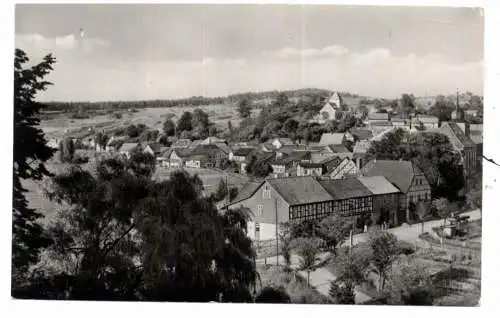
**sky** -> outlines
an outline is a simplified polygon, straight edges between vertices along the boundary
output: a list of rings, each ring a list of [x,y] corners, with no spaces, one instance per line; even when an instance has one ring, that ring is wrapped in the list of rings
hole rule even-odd
[[[197,4],[17,4],[16,9],[15,35],[16,47],[24,50],[34,63],[50,52],[58,61],[48,78],[55,84],[38,97],[42,100],[76,101],[167,99],[194,96],[224,96],[235,93],[306,88],[321,88],[336,91],[346,91],[374,97],[395,97],[405,93],[423,96],[453,93],[458,90],[483,94],[483,63],[484,21],[480,11],[470,8],[422,7],[354,7],[334,5],[223,5]]]

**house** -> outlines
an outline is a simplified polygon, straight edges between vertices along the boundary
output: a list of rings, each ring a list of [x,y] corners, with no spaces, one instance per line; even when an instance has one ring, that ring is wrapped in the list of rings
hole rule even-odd
[[[407,126],[409,126],[408,120],[400,117],[392,117],[390,120],[392,124],[392,126],[399,128],[403,128]]]
[[[322,162],[328,158],[339,157],[352,157],[353,153],[348,150],[344,145],[329,145],[325,146],[313,146],[314,151],[310,153],[312,162]]]
[[[149,143],[143,148],[143,152],[146,153],[148,153],[155,157],[159,156],[161,154],[161,150],[162,144],[158,143]]]
[[[140,145],[137,143],[123,143],[123,145],[119,148],[119,152],[120,154],[125,156],[129,159],[132,155],[134,153],[140,150]]]
[[[374,123],[383,122],[388,122],[389,120],[389,114],[387,113],[382,113],[370,112],[367,117],[365,123],[365,124],[369,125],[373,125]]]
[[[186,158],[184,163],[184,167],[189,168],[202,168],[209,167],[211,166],[208,155],[191,155]]]
[[[208,137],[201,142],[201,144],[207,144],[226,143],[226,140],[224,140],[214,136],[209,136],[211,137]]]
[[[315,122],[319,123],[323,123],[327,121],[336,119],[337,117],[337,113],[341,111],[341,107],[343,103],[342,98],[338,93],[334,93],[330,98],[324,105],[316,116],[314,117],[312,121]]]
[[[363,167],[361,172],[362,176],[370,177],[377,176],[383,176],[396,187],[401,193],[399,201],[400,212],[405,214],[398,215],[398,220],[408,222],[415,219],[415,217],[410,215],[410,208],[412,203],[415,204],[421,201],[431,201],[431,188],[423,172],[415,165],[411,161],[383,160],[374,159],[369,162]]]
[[[384,223],[394,226],[399,225],[398,215],[397,211],[399,210],[399,197],[401,192],[383,176],[375,176],[371,177],[358,177],[357,179],[367,188],[372,192],[373,217],[372,218],[373,223],[380,225]]]
[[[220,167],[224,159],[228,159],[230,153],[227,153],[216,144],[203,144],[198,146],[192,150],[191,155],[204,155],[208,157],[208,161],[205,166],[206,168],[213,167]]]
[[[437,117],[433,116],[420,116],[420,115],[416,117],[416,120],[419,125],[421,123],[427,129],[431,129],[438,128],[439,124],[439,120]]]
[[[358,170],[360,170],[366,163],[366,155],[371,146],[371,141],[367,140],[363,140],[356,142],[356,143],[353,148],[353,158],[352,158],[356,164]]]
[[[332,212],[341,216],[356,219],[361,219],[366,218],[368,220],[372,218],[373,209],[372,202],[372,192],[367,188],[356,178],[347,178],[349,179],[335,180],[331,179],[325,180],[320,180],[319,182],[322,186],[332,197],[333,205]]]
[[[302,163],[298,163],[297,168],[297,173],[296,171],[297,176],[321,176],[326,172],[326,168],[324,164],[323,163],[301,162]]]
[[[460,153],[462,159],[466,184],[466,191],[469,186],[468,181],[472,175],[476,173],[477,157],[477,146],[470,138],[470,125],[467,123],[443,122],[440,128],[434,129],[431,131],[441,133],[447,136],[456,152]],[[462,130],[459,125],[464,125]]]
[[[276,150],[275,150],[277,158],[281,158],[289,155],[295,152],[302,151],[306,151],[309,149],[304,145],[286,145],[282,147]]]
[[[470,110],[465,110],[465,115],[467,116],[474,117],[478,117],[480,111],[476,109],[468,109]]]
[[[249,220],[247,223],[247,233],[250,238],[257,241],[265,240],[276,239],[276,235],[277,225],[282,222],[292,221],[322,216],[326,216],[331,213],[327,204],[332,201],[331,195],[312,177],[291,177],[289,178],[268,179],[258,183],[256,182],[247,183],[241,190],[235,199],[229,204],[228,208],[236,208],[240,207],[247,208],[251,211]]]
[[[341,179],[358,174],[358,168],[353,160],[349,158],[345,157],[344,158],[336,157],[337,158],[326,160],[323,164],[327,165],[327,171],[324,175],[328,176],[331,179]]]
[[[108,141],[106,145],[106,152],[114,152],[118,151],[118,150],[127,139],[127,137],[121,136],[123,137],[118,137],[112,136]]]
[[[345,135],[342,133],[323,133],[319,142],[319,145],[342,145],[345,139]]]
[[[296,174],[296,169],[297,165],[301,162],[310,162],[311,158],[311,152],[307,151],[294,151],[288,155],[276,156],[276,160],[270,164],[273,170],[273,174],[275,178],[282,177],[288,177]]]
[[[291,139],[287,138],[276,138],[271,141],[271,143],[275,149],[279,149],[283,147],[284,146],[294,146],[295,144]]]
[[[191,154],[191,150],[186,148],[172,148],[169,150],[170,154],[168,158],[168,166],[171,168],[180,168],[184,167],[185,162]]]
[[[232,209],[237,208],[248,208],[250,217],[247,226],[247,235],[253,240],[259,241],[276,239],[277,226],[283,222],[299,222],[308,219],[321,219],[330,215],[335,214],[353,219],[358,225],[362,226],[371,220],[379,221],[383,202],[389,204],[394,203],[394,190],[387,180],[384,184],[383,179],[369,179],[353,178],[337,180],[318,180],[312,176],[270,179],[258,182],[250,182],[244,185],[236,197],[227,207]],[[374,197],[378,201],[374,206]],[[377,188],[372,191],[369,187]],[[396,206],[400,202],[396,200]]]
[[[186,148],[190,147],[190,146],[192,142],[190,139],[177,139],[171,146],[171,148]]]
[[[169,165],[169,161],[170,151],[171,151],[169,147],[160,147],[160,153],[156,156],[156,160],[157,164],[163,167],[168,167]]]
[[[250,154],[254,151],[254,148],[248,147],[240,147],[242,148],[237,148],[229,153],[229,155],[228,159],[232,161],[241,162],[245,162],[248,158]]]

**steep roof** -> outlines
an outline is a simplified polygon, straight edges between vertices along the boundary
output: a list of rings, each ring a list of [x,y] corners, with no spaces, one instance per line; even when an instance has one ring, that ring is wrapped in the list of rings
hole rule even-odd
[[[350,152],[345,146],[340,144],[341,145],[327,145],[327,146],[332,152],[337,153],[346,153]]]
[[[351,134],[360,140],[366,140],[372,137],[372,135],[373,135],[371,131],[367,129],[352,129],[351,132]]]
[[[171,147],[176,148],[182,148],[190,146],[190,144],[193,142],[189,139],[177,139],[171,146]]]
[[[277,140],[283,145],[294,145],[293,141],[290,138],[278,137],[279,138],[275,138],[271,141],[273,142]]]
[[[342,133],[323,133],[320,140],[319,144],[322,145],[341,145],[343,141],[344,138],[344,134]]]
[[[332,200],[332,196],[323,188],[319,182],[312,177],[288,177],[290,178],[270,179],[266,181],[282,196],[285,201],[291,205],[303,204],[328,201]]]
[[[298,165],[304,168],[310,168],[308,169],[315,168],[323,168],[325,165],[322,163],[303,162],[302,162],[298,164]]]
[[[122,152],[129,152],[133,151],[137,149],[139,145],[138,143],[125,143],[120,147],[119,151]]]
[[[392,126],[392,122],[388,121],[379,121],[375,122],[369,124],[372,126]]]
[[[371,146],[371,142],[367,140],[360,140],[354,145],[353,150],[354,153],[366,153],[370,147]]]
[[[415,174],[422,174],[421,170],[409,161],[385,160],[372,160],[366,164],[362,171],[363,176],[371,177],[372,176],[383,176],[397,187],[398,187],[401,192],[406,193],[411,185],[411,182]]]
[[[389,120],[389,114],[387,113],[369,113],[368,116],[368,120]]]
[[[162,146],[162,144],[158,143],[154,142],[156,143],[148,143],[147,146],[148,146],[152,149],[154,153],[159,153]]]
[[[234,204],[249,198],[257,191],[264,182],[265,181],[253,182],[255,181],[250,181],[245,184],[239,191],[237,195],[230,204]]]
[[[345,179],[336,179],[320,180],[319,182],[324,188],[333,198],[335,200],[339,200],[351,198],[361,197],[368,196],[372,195],[371,191],[365,186],[359,180],[355,178],[349,178]]]
[[[242,156],[246,157],[247,156],[254,151],[254,148],[248,147],[240,147],[242,148],[238,148],[233,151],[233,155],[236,156]]]
[[[384,194],[399,193],[400,191],[393,185],[383,176],[373,176],[371,177],[358,177],[358,180],[375,195]]]
[[[480,131],[470,131],[470,138],[474,144],[482,144],[483,142],[483,133]]]
[[[186,148],[171,148],[171,151],[176,153],[176,155],[182,158],[184,158],[188,157],[192,154],[190,149]]]
[[[470,138],[466,136],[463,130],[454,122],[444,122],[441,127],[436,129],[432,130],[433,132],[437,132],[447,135],[450,141],[455,148],[462,151],[464,147],[475,147],[475,145]]]
[[[201,142],[202,144],[206,144],[221,143],[225,143],[225,140],[219,138],[214,136],[209,136],[211,137],[208,137]]]
[[[439,119],[437,117],[433,116],[418,116],[417,120],[418,120],[425,124],[437,124],[439,123]]]

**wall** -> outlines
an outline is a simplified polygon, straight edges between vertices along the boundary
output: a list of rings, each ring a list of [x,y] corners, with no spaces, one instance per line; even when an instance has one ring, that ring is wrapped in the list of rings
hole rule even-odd
[[[377,224],[381,215],[382,211],[386,210],[386,218],[388,222],[393,225],[399,225],[399,221],[398,214],[399,206],[398,193],[387,194],[375,195],[373,198],[373,211],[372,218],[373,224]]]
[[[289,221],[289,205],[266,181],[254,194],[254,195],[247,199],[236,203],[228,207],[230,208],[245,207],[250,209],[252,213],[250,218],[253,223],[265,224],[261,229],[261,235],[265,235],[266,239],[270,239],[275,238],[275,232],[276,216],[276,207],[277,205],[278,223]],[[267,186],[271,194],[269,199],[263,197],[263,193],[266,187]],[[261,240],[265,238],[261,238]]]
[[[261,240],[259,241],[267,240],[276,239],[276,225],[273,223],[259,223],[259,226],[260,230],[258,234],[256,231],[256,226],[254,221],[250,221],[249,223],[248,221],[247,229],[248,237],[252,239],[253,240]]]
[[[358,168],[357,168],[355,163],[351,160],[344,160],[344,161],[330,173],[330,178],[335,179],[341,179],[343,178],[345,174],[353,174],[358,172]]]

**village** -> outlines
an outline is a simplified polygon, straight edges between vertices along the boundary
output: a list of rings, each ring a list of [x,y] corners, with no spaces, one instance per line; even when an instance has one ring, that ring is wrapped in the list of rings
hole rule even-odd
[[[367,153],[371,145],[401,129],[412,135],[423,133],[437,133],[445,135],[450,141],[454,151],[460,156],[463,169],[464,190],[471,189],[471,184],[482,159],[482,124],[471,123],[470,117],[479,122],[478,111],[462,110],[457,92],[456,107],[451,114],[451,120],[442,122],[435,116],[419,114],[402,116],[382,109],[365,112],[351,108],[347,111],[340,94],[336,92],[327,98],[318,113],[308,121],[317,125],[325,125],[339,117],[339,112],[343,117],[352,116],[356,119],[354,126],[342,132],[323,132],[318,142],[306,142],[285,137],[272,137],[263,142],[256,140],[231,142],[215,135],[200,139],[183,138],[172,133],[166,136],[165,131],[143,129],[142,135],[150,140],[140,141],[132,135],[114,136],[92,128],[82,129],[76,133],[67,133],[65,138],[73,142],[77,153],[85,153],[85,149],[93,151],[94,156],[121,156],[128,159],[135,153],[145,153],[154,157],[157,174],[165,176],[175,169],[186,169],[193,173],[210,171],[214,174],[225,172],[243,177],[248,183],[237,182],[231,197],[228,191],[218,204],[221,209],[239,206],[249,208],[255,217],[251,223],[250,237],[256,241],[276,239],[275,201],[278,201],[278,221],[323,217],[333,213],[348,216],[358,215],[366,219],[360,227],[386,224],[390,227],[417,221],[418,217],[409,212],[418,202],[431,202],[431,187],[422,170],[410,160],[382,160],[370,157]],[[218,182],[203,185],[207,196],[217,191]],[[265,172],[258,174],[251,172],[248,165],[264,167]],[[59,148],[62,139],[53,139],[48,142],[53,148]],[[228,182],[221,178],[215,181]],[[226,183],[228,189],[232,186]]]

